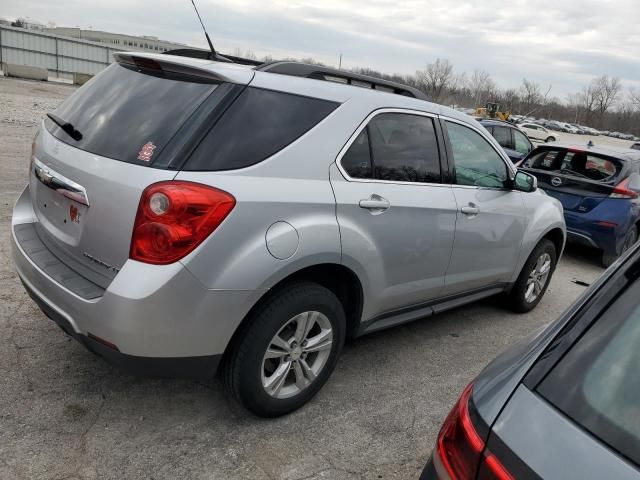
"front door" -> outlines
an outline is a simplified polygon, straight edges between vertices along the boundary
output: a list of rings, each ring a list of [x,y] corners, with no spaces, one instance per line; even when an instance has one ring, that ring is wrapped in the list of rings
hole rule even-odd
[[[509,280],[514,272],[527,223],[522,194],[510,189],[509,170],[504,160],[487,140],[476,130],[452,121],[445,121],[450,155],[453,160],[454,168],[452,188],[458,207],[455,237],[451,261],[446,277],[446,294],[454,294],[492,286]]]
[[[403,307],[413,306],[440,296],[444,287],[444,278],[451,254],[456,217],[456,205],[451,186],[441,183],[440,149],[433,117],[412,112],[382,110],[374,114],[363,124],[330,172],[330,178],[335,193],[342,245],[343,263],[357,272],[362,281],[365,297],[364,320]]]

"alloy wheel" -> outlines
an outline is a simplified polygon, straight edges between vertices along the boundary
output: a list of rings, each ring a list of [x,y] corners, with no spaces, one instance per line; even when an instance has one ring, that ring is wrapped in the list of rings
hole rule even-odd
[[[263,387],[267,394],[275,398],[281,399],[293,397],[310,386],[316,379],[325,366],[330,355],[334,336],[332,325],[326,315],[317,311],[307,311],[294,316],[285,323],[271,340],[263,357],[261,376]]]
[[[547,283],[551,269],[551,257],[548,253],[544,252],[538,258],[528,278],[525,291],[525,298],[526,302],[531,303],[535,301],[540,295]]]

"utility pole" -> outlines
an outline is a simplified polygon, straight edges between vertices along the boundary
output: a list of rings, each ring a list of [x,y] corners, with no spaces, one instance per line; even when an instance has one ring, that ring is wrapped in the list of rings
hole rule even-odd
[[[339,58],[339,65],[338,69],[341,70],[342,58],[342,53],[340,53]]]

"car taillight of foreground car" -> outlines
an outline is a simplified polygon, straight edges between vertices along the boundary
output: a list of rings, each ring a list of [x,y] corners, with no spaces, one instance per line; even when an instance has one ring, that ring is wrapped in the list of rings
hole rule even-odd
[[[472,400],[473,385],[469,384],[463,392],[460,398],[447,417],[439,433],[433,456],[433,466],[439,480],[469,480],[473,479],[484,480],[510,480],[514,478],[505,468],[494,454],[487,449],[485,441],[479,434],[473,422],[470,412],[470,404]],[[423,473],[422,479],[426,480],[427,476]]]
[[[215,188],[195,183],[179,181],[167,181],[148,186],[142,194],[135,222],[131,244],[130,258],[142,262],[161,265],[174,262],[184,257],[193,250],[218,227],[235,206],[235,199],[231,194]]]

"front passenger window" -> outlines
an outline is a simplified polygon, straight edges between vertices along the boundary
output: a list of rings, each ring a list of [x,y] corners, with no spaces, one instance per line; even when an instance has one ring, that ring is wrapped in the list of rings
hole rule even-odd
[[[463,185],[496,188],[503,188],[507,186],[508,178],[508,172],[506,164],[496,151],[480,134],[469,128],[456,123],[446,122],[455,165],[455,180],[458,185]]]

